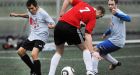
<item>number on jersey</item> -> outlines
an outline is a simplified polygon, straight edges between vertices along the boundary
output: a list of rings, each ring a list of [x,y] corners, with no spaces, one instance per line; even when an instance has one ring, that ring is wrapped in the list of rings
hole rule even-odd
[[[81,13],[85,12],[89,12],[91,10],[87,7],[85,7],[85,8],[80,10]]]

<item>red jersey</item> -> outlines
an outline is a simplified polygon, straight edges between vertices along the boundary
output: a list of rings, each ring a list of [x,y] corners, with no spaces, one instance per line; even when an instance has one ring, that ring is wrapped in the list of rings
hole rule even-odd
[[[96,19],[96,10],[94,10],[94,8],[85,2],[84,2],[81,0],[73,0],[72,5],[73,7],[64,14],[59,20],[65,22],[66,22],[72,25],[73,26],[78,27],[76,28],[80,28],[80,21],[84,22],[86,25],[86,27],[85,28],[88,33],[92,33],[93,28],[95,27]]]

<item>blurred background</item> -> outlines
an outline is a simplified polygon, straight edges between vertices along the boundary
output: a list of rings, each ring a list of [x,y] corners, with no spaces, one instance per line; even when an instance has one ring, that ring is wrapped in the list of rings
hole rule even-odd
[[[25,4],[26,4],[26,0],[0,0],[0,38],[10,35],[17,36],[27,36],[28,34],[29,29],[27,23],[28,25],[28,20],[26,19],[21,18],[9,17],[9,14],[12,12],[21,13],[25,13],[27,10]],[[140,27],[139,23],[140,17],[140,9],[139,11],[140,5],[140,0],[120,0],[119,3],[119,8],[132,17],[132,22],[130,23],[126,23],[127,30],[127,34],[131,34],[129,35],[135,34],[139,35],[140,31]],[[101,19],[100,18],[97,22],[96,28],[94,30],[93,34],[100,34],[104,32],[108,25],[109,24],[110,12],[108,11],[107,2],[106,0],[84,0],[95,7],[98,5],[101,5],[105,7],[106,8],[106,12],[105,16]],[[56,22],[58,22],[57,21],[59,10],[62,4],[62,1],[60,0],[38,0],[39,5],[47,11]],[[133,36],[133,38],[138,39],[139,39],[139,37]],[[128,36],[127,39],[130,39]],[[52,32],[51,37],[53,34]],[[96,38],[93,39],[96,40]]]
[[[16,54],[16,49],[12,47],[9,48],[11,49],[7,49],[3,48],[3,45],[8,42],[8,37],[12,38],[12,40],[16,40],[11,44],[15,43],[14,44],[24,39],[28,36],[30,29],[28,25],[28,19],[13,17],[9,17],[10,12],[22,13],[26,13],[27,9],[26,8],[26,1],[28,0],[0,0],[0,75],[29,75],[29,70]],[[126,38],[127,40],[125,48],[118,52],[119,53],[114,53],[115,57],[119,59],[120,59],[120,61],[124,62],[123,67],[118,69],[115,71],[111,72],[107,70],[106,66],[107,62],[103,61],[101,65],[99,67],[101,74],[102,75],[140,75],[139,69],[140,67],[139,63],[140,63],[140,36],[140,0],[119,0],[119,8],[126,13],[132,17],[132,21],[129,23],[126,22],[127,37]],[[66,47],[66,54],[64,54],[64,57],[60,63],[60,67],[59,65],[57,72],[57,75],[60,75],[61,70],[64,66],[69,65],[75,68],[76,70],[76,75],[84,75],[85,69],[84,64],[81,57],[83,56],[80,54],[78,49],[73,46],[69,47]],[[97,42],[103,40],[100,38],[102,34],[108,27],[111,15],[108,9],[107,0],[84,0],[93,6],[95,7],[99,5],[105,6],[106,12],[105,16],[101,19],[97,20],[96,28],[94,29],[93,34],[93,43],[97,41]],[[60,8],[61,8],[62,2],[61,0],[38,0],[39,6],[45,9],[48,13],[55,21],[57,24],[57,20]],[[41,53],[40,58],[42,60],[42,64],[45,65],[42,68],[43,75],[47,75],[49,67],[50,60],[54,52],[55,51],[51,51],[47,52]],[[53,41],[53,29],[50,29],[50,37],[48,43],[52,43]],[[76,59],[71,59],[71,58],[75,58]],[[73,53],[71,52],[76,51]],[[84,32],[83,28],[82,29]]]

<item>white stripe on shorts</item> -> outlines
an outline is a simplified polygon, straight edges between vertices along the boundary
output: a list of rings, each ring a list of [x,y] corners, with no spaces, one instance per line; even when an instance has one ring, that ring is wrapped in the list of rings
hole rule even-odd
[[[77,29],[77,32],[79,35],[81,42],[84,42],[84,39],[82,33],[80,29]]]

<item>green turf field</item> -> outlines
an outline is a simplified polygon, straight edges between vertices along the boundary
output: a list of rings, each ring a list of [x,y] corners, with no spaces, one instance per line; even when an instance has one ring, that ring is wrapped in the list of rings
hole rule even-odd
[[[135,47],[129,46],[121,50],[112,54],[114,56],[120,61],[122,62],[122,66],[121,67],[117,67],[114,71],[109,71],[108,68],[109,63],[103,60],[99,63],[99,71],[100,75],[140,75],[140,46]],[[16,53],[16,51],[14,50],[8,50],[6,51],[1,49],[0,52],[0,75],[29,75],[30,70],[28,68],[20,59]],[[75,75],[85,75],[86,71],[85,72],[85,67],[82,58],[82,52],[76,48],[66,48],[65,52],[61,60],[57,69],[56,75],[60,75],[60,73],[61,69],[65,66],[72,66],[75,70]],[[48,51],[44,52],[41,52],[40,54],[40,58],[42,66],[42,75],[47,75],[49,70],[49,68],[50,60],[54,53],[54,51]],[[29,54],[31,53],[29,52],[28,52]]]

